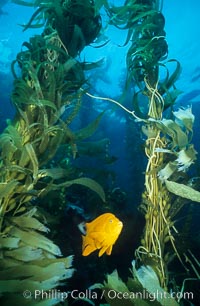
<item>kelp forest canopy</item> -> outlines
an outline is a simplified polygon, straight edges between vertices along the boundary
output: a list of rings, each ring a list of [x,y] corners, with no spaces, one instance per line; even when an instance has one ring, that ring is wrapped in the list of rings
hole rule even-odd
[[[190,108],[174,110],[173,107],[180,93],[175,84],[180,74],[181,64],[175,59],[168,59],[168,47],[165,30],[165,19],[162,13],[162,1],[154,0],[128,0],[121,6],[113,5],[105,0],[12,0],[16,4],[35,7],[35,11],[30,19],[23,27],[23,31],[33,28],[41,28],[41,34],[31,37],[29,41],[23,43],[22,47],[11,67],[14,77],[14,87],[11,98],[16,110],[16,115],[13,121],[8,121],[8,125],[0,137],[1,156],[0,161],[0,247],[2,256],[0,278],[0,286],[4,301],[11,305],[17,299],[22,306],[25,302],[21,294],[24,290],[48,290],[56,288],[74,273],[73,256],[62,257],[60,246],[54,243],[51,239],[46,237],[49,229],[45,223],[46,214],[42,204],[36,206],[35,201],[42,202],[50,194],[56,194],[63,205],[57,213],[63,213],[65,206],[65,192],[68,187],[79,185],[95,195],[101,205],[109,205],[107,195],[96,177],[83,176],[81,169],[74,169],[70,161],[78,154],[77,143],[90,137],[98,129],[99,123],[107,109],[102,112],[85,127],[77,131],[71,130],[70,125],[78,115],[84,103],[85,96],[95,99],[105,100],[123,109],[132,119],[137,121],[145,138],[144,149],[146,159],[145,184],[139,208],[145,217],[145,226],[140,245],[135,252],[137,264],[133,263],[133,278],[126,286],[119,278],[117,272],[109,276],[103,287],[116,289],[119,282],[123,289],[128,291],[130,283],[135,287],[146,288],[147,291],[157,290],[168,291],[169,277],[168,265],[176,255],[188,274],[189,272],[176,245],[175,217],[182,207],[191,201],[200,202],[200,193],[188,184],[189,178],[185,174],[196,159],[196,151],[192,143],[194,116]],[[121,32],[127,33],[123,45],[118,48],[128,47],[126,58],[127,76],[122,96],[117,102],[111,97],[99,97],[95,96],[85,75],[85,71],[100,66],[101,60],[95,63],[80,62],[79,57],[82,50],[102,37],[108,25],[114,26]],[[70,158],[61,163],[54,158],[62,148]],[[92,144],[95,155],[101,150],[107,140],[102,140]],[[124,95],[129,88],[133,89],[129,104],[124,105]],[[106,38],[97,46],[102,49],[110,40]],[[107,18],[107,25],[102,22],[102,9]],[[175,300],[169,298],[171,305],[179,305]],[[192,269],[196,279],[200,279],[198,272]],[[57,305],[60,301],[50,302],[44,305]],[[154,282],[153,290],[146,284]],[[146,273],[152,279],[143,280]],[[160,70],[165,75],[160,81]],[[173,65],[174,71],[169,70],[168,65]],[[197,260],[192,253],[192,258],[198,265]],[[135,268],[139,262],[140,271]],[[107,303],[111,302],[105,293]],[[157,305],[165,305],[159,300]],[[145,108],[141,102],[146,102]],[[63,116],[67,108],[67,115]]]

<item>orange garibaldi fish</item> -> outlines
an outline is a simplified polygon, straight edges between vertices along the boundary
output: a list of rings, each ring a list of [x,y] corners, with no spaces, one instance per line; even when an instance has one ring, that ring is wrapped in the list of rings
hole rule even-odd
[[[112,251],[112,248],[118,237],[121,232],[123,225],[123,223],[111,213],[104,213],[91,222],[85,224],[86,228],[86,235],[82,237],[83,241],[82,248],[82,254],[83,256],[87,256],[94,251],[98,249],[99,249],[99,253],[98,256],[100,257],[106,252],[107,255],[110,255]]]

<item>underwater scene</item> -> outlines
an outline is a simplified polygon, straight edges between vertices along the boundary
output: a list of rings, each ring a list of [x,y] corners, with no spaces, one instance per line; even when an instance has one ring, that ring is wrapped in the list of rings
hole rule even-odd
[[[99,306],[200,306],[200,136],[200,32],[199,23],[200,1],[193,0],[0,0],[0,305],[5,306],[22,305]]]

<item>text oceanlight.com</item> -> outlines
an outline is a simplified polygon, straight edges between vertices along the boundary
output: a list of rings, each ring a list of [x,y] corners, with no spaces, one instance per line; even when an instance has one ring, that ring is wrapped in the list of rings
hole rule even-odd
[[[23,293],[24,298],[29,299],[37,299],[41,300],[50,299],[54,299],[62,301],[66,300],[69,296],[72,299],[81,299],[100,300],[106,297],[111,300],[118,299],[118,300],[135,299],[140,299],[152,301],[172,298],[177,300],[184,299],[189,300],[193,300],[193,292],[172,292],[168,293],[163,291],[162,292],[158,290],[156,292],[150,293],[145,290],[138,292],[130,292],[132,291],[124,292],[116,291],[111,289],[109,290],[102,290],[101,294],[97,294],[96,292],[90,290],[80,291],[75,289],[69,292],[65,292],[58,290],[54,289],[52,290],[36,290],[32,292],[26,289]]]

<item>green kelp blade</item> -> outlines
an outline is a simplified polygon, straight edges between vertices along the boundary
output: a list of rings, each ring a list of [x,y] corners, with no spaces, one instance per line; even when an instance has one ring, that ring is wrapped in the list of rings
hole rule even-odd
[[[99,12],[99,10],[103,7],[101,6],[105,6],[108,10],[109,7],[108,2],[107,0],[96,0],[95,3],[95,12]]]
[[[11,124],[10,124],[6,127],[5,131],[7,131],[5,132],[9,134],[15,146],[20,149],[22,148],[22,138],[19,131],[18,131],[16,127]]]
[[[175,59],[170,59],[164,64],[166,65],[167,63],[174,62],[176,63],[176,66],[172,74],[170,75],[169,76],[169,71],[167,72],[167,76],[164,82],[163,81],[161,85],[160,83],[160,87],[159,91],[161,95],[162,95],[173,86],[179,77],[181,72],[181,66],[179,61]]]
[[[103,112],[98,115],[96,119],[89,124],[84,128],[80,130],[79,131],[74,133],[75,135],[75,139],[78,140],[82,140],[87,138],[93,135],[93,134],[96,130],[99,124],[101,119],[105,112],[104,110]]]
[[[82,65],[83,69],[87,71],[88,70],[94,69],[97,68],[102,67],[103,64],[105,64],[105,57],[101,58],[102,59],[95,61],[97,62],[83,62]],[[96,48],[98,48],[97,46]]]
[[[15,265],[7,265],[7,268],[3,264],[4,269],[0,271],[0,296],[2,292],[3,305],[7,306],[14,305],[26,306],[27,305],[33,306],[37,305],[44,306],[58,305],[62,300],[62,296],[48,298],[42,299],[39,295],[37,299],[34,295],[35,290],[41,291],[52,290],[56,290],[56,288],[60,283],[63,279],[67,279],[71,277],[75,270],[71,267],[73,256],[69,256],[65,258],[45,258],[43,257],[41,261],[36,260],[30,263],[23,263],[15,260]],[[30,293],[28,300],[25,295],[26,292]],[[6,263],[11,259],[6,258]],[[42,265],[38,265],[38,261],[42,263]]]
[[[60,189],[62,187],[69,187],[74,184],[82,185],[83,186],[87,187],[93,191],[97,193],[104,203],[105,201],[105,193],[101,185],[94,180],[89,178],[83,177],[81,178],[80,178],[64,182],[64,183],[56,185],[56,184],[51,185],[51,188],[55,190],[58,189]]]
[[[192,112],[192,108],[190,107],[188,107],[184,109],[179,108],[178,110],[173,112],[173,114],[179,122],[185,126],[185,128],[191,132],[193,131],[193,126],[195,118],[195,117]]]
[[[24,231],[16,227],[13,227],[10,231],[9,235],[10,234],[13,238],[13,236],[19,238],[26,244],[36,248],[40,248],[47,251],[52,254],[59,256],[61,256],[61,252],[58,246],[53,243],[52,241],[40,234],[34,231]]]
[[[69,277],[68,276],[68,270],[71,271],[69,270],[71,269],[66,269],[64,262],[54,262],[44,267],[36,266],[38,265],[28,264],[24,264],[24,268],[23,270],[21,265],[0,271],[0,279],[9,280],[13,278],[13,275],[15,275],[16,279],[23,279],[27,278],[30,280],[39,281],[43,281],[51,278],[57,275],[61,281],[62,280]]]
[[[12,222],[10,223],[14,223],[18,225],[19,227],[24,228],[34,229],[40,231],[47,232],[50,230],[39,221],[36,218],[32,217],[23,216],[19,216],[17,217],[13,217],[8,220]]]
[[[186,185],[178,183],[171,181],[165,180],[165,183],[168,190],[169,191],[174,194],[183,198],[189,199],[189,200],[200,203],[200,192]]]
[[[38,105],[41,106],[47,106],[51,108],[56,111],[57,111],[57,109],[54,103],[46,99],[38,99],[37,102]]]
[[[34,7],[35,3],[35,1],[33,0],[28,1],[18,0],[12,0],[13,3],[20,5]]]
[[[42,267],[44,267],[53,263],[58,262],[62,262],[64,263],[66,268],[72,268],[72,265],[74,257],[73,255],[70,255],[64,258],[45,258],[45,260],[36,260],[32,262],[35,265]]]
[[[31,100],[29,97],[29,100],[23,100],[23,102],[21,103],[33,105],[37,105],[39,107],[43,107],[47,106],[51,108],[56,111],[57,111],[57,109],[54,103],[46,99],[40,99],[31,97]]]
[[[38,160],[34,149],[31,143],[27,143],[25,146],[27,153],[29,156],[32,163],[33,171],[33,178],[36,179],[38,174]]]
[[[176,89],[174,89],[170,91],[169,92],[166,88],[166,94],[164,98],[164,110],[165,110],[169,107],[171,107],[175,102],[178,97],[183,91],[180,90],[175,88]]]
[[[160,282],[158,278],[158,276],[152,267],[148,265],[143,265],[138,269],[136,270],[135,264],[135,260],[132,261],[133,268],[133,272],[134,280],[138,280],[139,284],[141,284],[143,289],[143,290],[137,290],[142,293],[144,289],[145,291],[146,289],[149,294],[148,299],[147,298],[148,305],[156,306],[160,305],[165,306],[179,306],[179,305],[175,299],[166,291],[160,286]],[[161,293],[160,294],[154,296],[154,300],[151,300],[151,296],[155,294],[157,292]],[[138,304],[133,304],[136,305],[140,305],[140,303]]]
[[[89,188],[90,189],[99,195],[99,197],[103,200],[101,201],[105,202],[105,193],[101,185],[94,180],[89,178],[83,177],[81,178],[79,178],[71,181],[73,185],[74,184],[77,184],[82,185]]]
[[[69,256],[62,258],[45,258],[41,260],[36,260],[32,261],[32,264],[42,267],[45,267],[55,262],[64,262],[66,268],[71,268],[72,266],[73,261],[74,259],[74,255],[69,255]]]
[[[5,292],[23,292],[25,287],[29,291],[33,292],[36,290],[49,290],[49,289],[57,287],[59,285],[58,278],[56,275],[51,279],[49,279],[41,282],[39,281],[33,281],[25,279],[26,280],[0,280],[0,293]]]
[[[27,30],[29,28],[36,28],[43,27],[45,23],[45,20],[43,15],[44,15],[42,11],[44,11],[44,7],[42,6],[38,8],[33,14],[27,24],[23,25],[20,25],[24,27],[23,31]],[[42,23],[39,22],[43,21],[42,22]]]
[[[5,237],[7,236],[3,237],[3,236],[1,237],[0,238],[0,249],[7,248],[12,249],[10,248],[14,249],[12,248],[18,248],[19,246],[20,239],[19,238],[9,237]]]
[[[57,168],[53,168],[43,169],[39,170],[38,174],[38,178],[46,177],[50,177],[54,179],[55,180],[65,177],[69,174],[69,170],[67,170],[62,168],[56,167]]]
[[[44,256],[41,249],[34,248],[30,246],[26,245],[27,246],[19,247],[16,249],[12,250],[8,250],[4,251],[4,256],[7,257],[12,258],[15,260],[23,261],[23,263],[26,262],[30,262],[30,261],[44,258]],[[1,278],[1,272],[0,274],[0,280]]]
[[[126,285],[121,279],[118,274],[117,270],[114,270],[112,273],[107,275],[107,283],[105,280],[104,285],[109,288],[113,288],[115,290],[123,292],[127,292],[129,291]]]
[[[124,283],[118,275],[117,269],[116,271],[115,269],[112,273],[107,275],[107,281],[104,281],[103,288],[103,295],[107,302],[110,306],[122,305],[127,306],[146,306],[150,305],[148,302],[141,299],[133,298],[134,294],[135,288],[131,288],[131,290],[126,286],[128,285]],[[111,298],[110,294],[108,293],[112,291],[115,296],[116,293],[116,297],[119,292],[120,292],[121,296],[120,303],[116,303],[116,299]],[[137,285],[136,290],[139,292],[143,290],[145,289],[139,284],[140,286]],[[99,288],[102,288],[102,284],[100,284]],[[161,306],[161,305],[157,303],[156,306]],[[152,301],[152,306],[155,306],[153,302]]]
[[[19,183],[19,182],[15,180],[12,180],[12,181],[5,183],[0,183],[0,199],[9,197],[10,195],[14,193],[15,186],[16,187]]]
[[[165,134],[169,135],[172,139],[173,148],[177,146],[180,148],[183,148],[187,146],[188,144],[188,137],[186,133],[181,129],[180,125],[173,121],[174,120],[169,119],[155,120],[152,118],[147,119],[151,122],[154,122],[157,127]]]

